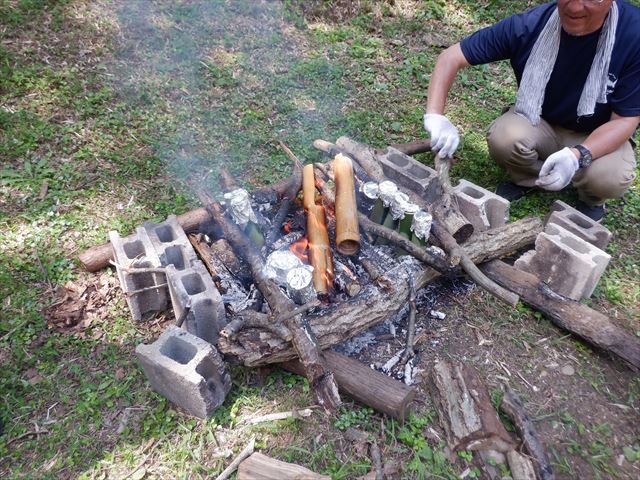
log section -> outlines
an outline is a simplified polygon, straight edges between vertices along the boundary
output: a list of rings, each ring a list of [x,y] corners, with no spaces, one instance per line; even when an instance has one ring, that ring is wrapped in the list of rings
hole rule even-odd
[[[324,355],[329,369],[333,372],[341,393],[345,393],[357,401],[391,417],[404,421],[408,413],[409,407],[415,396],[415,389],[372,369],[355,359],[330,350],[325,350]],[[294,360],[282,363],[283,368],[298,374],[303,374],[303,368],[299,361]]]
[[[559,295],[554,292],[534,275],[520,270],[501,261],[496,260],[485,264],[482,269],[487,275],[510,290],[518,293],[523,301],[547,316],[553,323],[563,329],[575,334],[589,343],[601,349],[611,352],[624,360],[635,368],[640,368],[640,339],[636,336],[615,324],[609,317],[583,304]]]

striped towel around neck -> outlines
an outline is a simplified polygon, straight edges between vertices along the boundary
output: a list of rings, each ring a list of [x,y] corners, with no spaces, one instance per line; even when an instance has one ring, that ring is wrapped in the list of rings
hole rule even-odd
[[[532,125],[539,125],[540,117],[547,83],[555,65],[559,47],[562,26],[559,18],[558,9],[556,8],[541,31],[526,62],[516,99],[515,112],[527,118]],[[578,117],[593,115],[596,103],[606,103],[607,84],[609,67],[612,52],[615,41],[615,36],[618,19],[618,8],[614,0],[610,11],[603,25],[598,41],[596,53],[582,91],[577,110]]]

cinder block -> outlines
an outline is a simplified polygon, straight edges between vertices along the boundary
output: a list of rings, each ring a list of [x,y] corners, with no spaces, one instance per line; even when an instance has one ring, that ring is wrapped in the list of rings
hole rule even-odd
[[[202,418],[210,417],[217,407],[222,404],[231,388],[231,380],[220,355],[212,345],[194,335],[175,326],[171,326],[152,344],[140,344],[136,349],[137,356],[153,389],[164,396],[170,401],[195,416]]]
[[[146,231],[150,241],[157,253],[163,266],[173,264],[179,271],[191,266],[194,262],[198,262],[199,260],[188,239],[177,219],[176,215],[169,215],[165,221],[160,223],[145,222],[142,226]]]
[[[384,154],[378,155],[377,157],[381,164],[385,175],[400,186],[411,190],[419,194],[428,202],[432,202],[439,196],[440,192],[439,182],[437,180],[437,172],[433,169],[398,150],[390,146]]]
[[[527,252],[515,261],[515,266],[520,269],[534,274],[542,281],[548,284],[551,289],[561,295],[576,300],[590,297],[610,261],[610,255],[569,231],[556,224],[548,224],[545,230],[536,237],[535,250]]]
[[[166,271],[170,295],[176,319],[184,319],[182,325],[184,329],[216,346],[220,330],[227,324],[226,314],[222,297],[213,282],[212,277],[200,261],[185,270],[178,270],[172,265],[166,266]]]
[[[453,194],[457,199],[459,208],[461,212],[474,227],[474,231],[480,232],[493,228],[503,226],[508,222],[510,202],[507,200],[495,194],[464,179],[461,179],[458,185],[453,188]]]
[[[112,246],[118,277],[133,319],[137,321],[142,320],[147,313],[161,311],[167,308],[169,298],[165,273],[160,271],[161,263],[144,229],[138,228],[134,234],[122,239],[116,231],[109,232],[109,238]]]
[[[551,207],[551,212],[545,220],[545,224],[555,224],[560,226],[589,242],[602,250],[605,250],[612,236],[611,232],[605,227],[594,221],[590,218],[562,201],[556,200]]]

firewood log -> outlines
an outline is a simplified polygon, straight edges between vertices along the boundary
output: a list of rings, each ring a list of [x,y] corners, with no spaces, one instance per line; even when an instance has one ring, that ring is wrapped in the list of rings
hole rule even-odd
[[[308,480],[330,480],[331,477],[318,474],[304,467],[274,459],[258,452],[255,452],[238,466],[236,480],[299,480],[303,479]]]
[[[596,347],[614,354],[635,368],[640,368],[640,338],[619,326],[607,316],[579,302],[560,296],[552,291],[534,275],[520,270],[497,259],[482,266],[482,270],[489,276],[509,289],[518,293],[523,301],[544,314],[557,326],[574,334]]]
[[[440,418],[440,422],[447,433],[448,445],[452,451],[469,450],[494,450],[505,453],[515,448],[516,443],[505,429],[491,403],[488,392],[476,370],[469,365],[464,363],[442,360],[437,360],[433,366],[431,380],[431,387]]]

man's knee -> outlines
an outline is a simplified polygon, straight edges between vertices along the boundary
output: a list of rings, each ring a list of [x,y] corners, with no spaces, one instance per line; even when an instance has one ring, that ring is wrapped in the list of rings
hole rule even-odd
[[[502,166],[516,165],[522,166],[538,159],[535,142],[530,135],[530,125],[528,121],[512,113],[507,113],[494,121],[489,128],[487,135],[487,142],[490,155],[492,159]]]
[[[584,191],[587,196],[592,198],[601,200],[619,198],[622,196],[632,183],[636,176],[634,171],[626,170],[620,172],[610,171],[604,172],[599,169],[588,169],[592,172],[585,172],[583,180],[578,187],[578,189]]]

